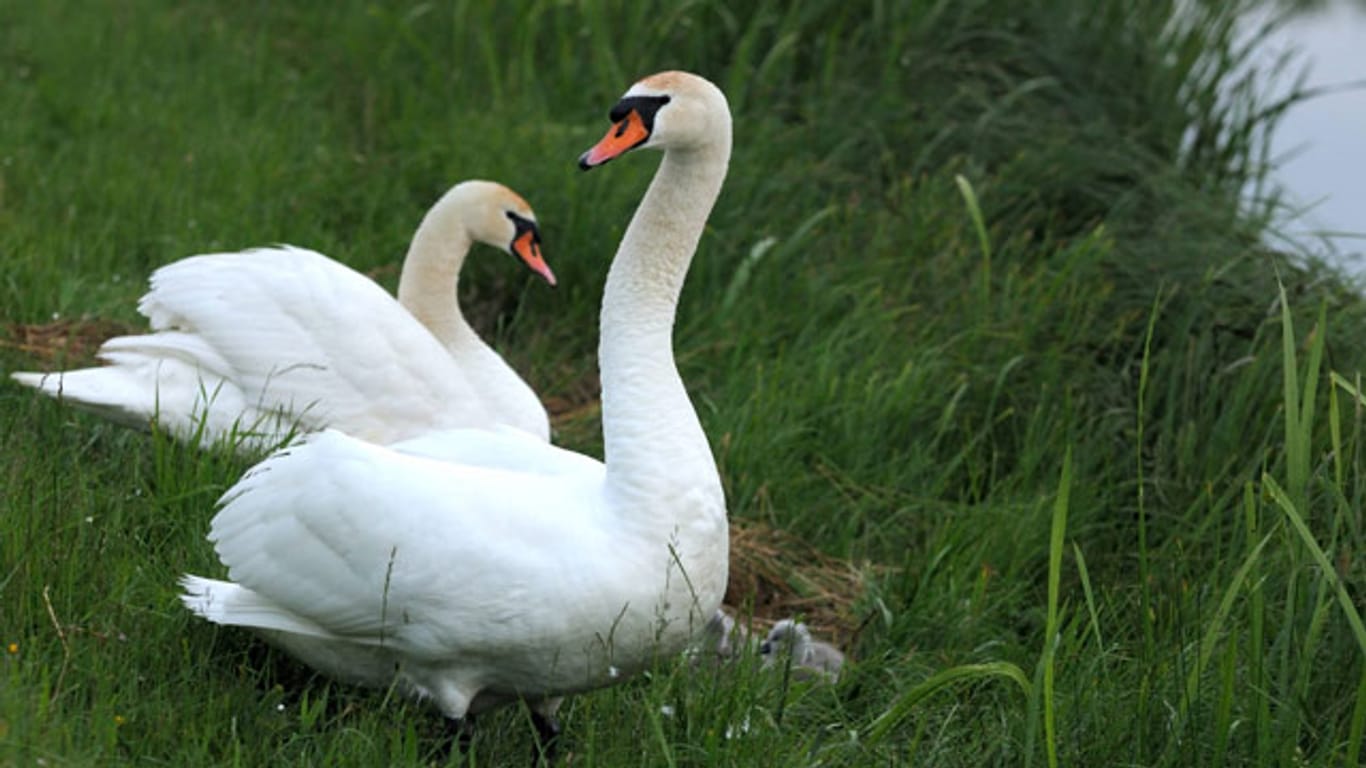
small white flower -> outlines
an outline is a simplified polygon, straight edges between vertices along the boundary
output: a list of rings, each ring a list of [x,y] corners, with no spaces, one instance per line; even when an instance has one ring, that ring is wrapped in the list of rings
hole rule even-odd
[[[748,733],[751,727],[749,717],[747,714],[741,723],[738,727],[731,726],[727,726],[725,734],[725,738],[732,739]]]

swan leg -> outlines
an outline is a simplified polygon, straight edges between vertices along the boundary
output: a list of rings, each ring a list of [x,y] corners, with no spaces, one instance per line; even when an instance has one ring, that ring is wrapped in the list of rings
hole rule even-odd
[[[473,740],[474,728],[474,717],[468,714],[462,718],[444,717],[448,738],[441,750],[441,762],[447,762],[452,755],[457,752],[463,754],[467,752]]]
[[[401,677],[416,690],[429,692],[445,719],[447,733],[449,738],[444,748],[447,759],[457,748],[462,754],[469,748],[473,735],[474,716],[468,711],[473,696],[457,679],[441,678],[439,674],[426,670],[409,668],[400,670]],[[421,681],[436,678],[436,685],[424,686]]]
[[[563,700],[561,696],[535,702],[530,705],[532,722],[536,730],[537,739],[533,754],[533,764],[538,764],[542,760],[550,764],[555,758],[558,751],[561,728],[555,714]]]

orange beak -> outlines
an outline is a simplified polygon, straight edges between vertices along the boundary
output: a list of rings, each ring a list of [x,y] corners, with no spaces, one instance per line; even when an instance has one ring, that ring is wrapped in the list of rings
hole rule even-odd
[[[541,276],[552,286],[556,285],[556,278],[541,253],[539,242],[534,231],[529,230],[521,233],[513,241],[511,251],[531,269]]]
[[[642,144],[649,138],[650,133],[638,111],[633,108],[624,119],[614,125],[600,141],[579,158],[579,166],[585,170],[601,165]]]

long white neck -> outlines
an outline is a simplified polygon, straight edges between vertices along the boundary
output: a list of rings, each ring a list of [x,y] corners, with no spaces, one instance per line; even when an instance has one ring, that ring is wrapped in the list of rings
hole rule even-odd
[[[483,343],[465,319],[459,308],[457,296],[459,274],[473,241],[454,208],[457,203],[448,196],[440,200],[425,216],[414,236],[404,262],[397,292],[399,302],[452,351]]]
[[[707,441],[675,365],[671,338],[680,291],[707,219],[725,177],[730,151],[729,130],[723,138],[697,149],[667,151],[656,174],[624,236],[607,278],[601,312],[600,364],[605,455],[609,486],[614,493],[630,497],[658,497],[682,481],[695,484],[698,478],[716,478],[716,467]]]
[[[478,394],[490,416],[498,423],[514,426],[549,440],[549,425],[545,410],[535,393],[499,355],[477,334],[464,317],[458,302],[458,283],[461,269],[473,241],[459,214],[460,198],[448,193],[427,213],[415,234],[404,262],[398,288],[398,301],[442,343]]]

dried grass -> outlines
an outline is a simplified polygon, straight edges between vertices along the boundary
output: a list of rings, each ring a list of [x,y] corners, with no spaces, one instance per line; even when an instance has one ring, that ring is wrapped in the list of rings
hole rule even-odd
[[[758,522],[733,520],[730,527],[731,549],[729,582],[724,602],[730,612],[738,616],[753,615],[755,627],[766,627],[783,618],[800,618],[818,635],[829,638],[838,646],[847,647],[860,625],[854,607],[865,591],[871,564],[862,567],[819,551],[791,534]]]
[[[132,326],[105,319],[62,319],[47,323],[5,325],[0,340],[0,347],[18,350],[33,357],[44,368],[85,366],[94,362],[96,352],[102,343],[112,337],[137,332]]]

